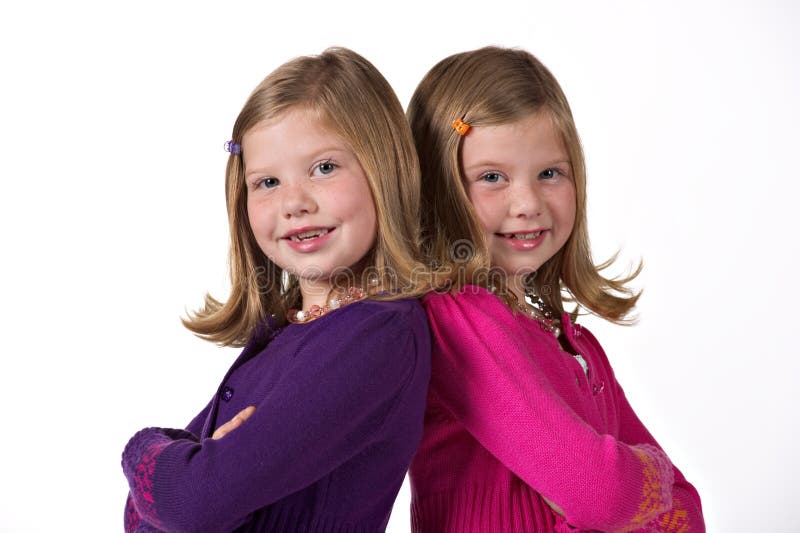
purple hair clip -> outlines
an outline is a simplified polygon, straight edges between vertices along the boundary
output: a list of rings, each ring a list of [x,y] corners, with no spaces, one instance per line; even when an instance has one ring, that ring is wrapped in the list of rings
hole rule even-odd
[[[241,153],[241,145],[231,140],[225,142],[224,147],[225,151],[233,155],[237,155]]]

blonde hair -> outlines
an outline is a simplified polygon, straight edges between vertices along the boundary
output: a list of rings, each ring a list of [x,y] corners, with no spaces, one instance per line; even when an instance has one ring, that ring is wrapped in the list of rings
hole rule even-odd
[[[422,171],[423,186],[422,207],[422,242],[424,251],[437,270],[438,284],[458,288],[467,282],[487,286],[492,282],[490,257],[481,226],[466,192],[459,158],[462,138],[451,125],[457,118],[473,127],[507,124],[540,112],[549,115],[566,148],[570,160],[576,193],[576,216],[573,230],[564,246],[528,279],[544,301],[560,314],[565,300],[571,301],[612,322],[623,324],[633,321],[627,317],[640,295],[625,286],[640,273],[642,263],[628,276],[612,279],[603,277],[600,272],[616,261],[616,255],[598,266],[592,263],[586,217],[586,175],[584,155],[568,102],[556,79],[545,66],[529,53],[521,50],[490,47],[476,50],[452,55],[439,62],[423,78],[412,97],[407,114],[414,136]]]
[[[381,287],[391,289],[380,299],[393,299],[424,294],[425,288],[419,245],[419,166],[410,130],[398,99],[389,84],[373,65],[355,52],[344,48],[329,48],[319,55],[299,57],[280,66],[262,81],[251,94],[234,123],[232,141],[241,144],[243,136],[256,125],[301,108],[316,113],[331,132],[341,137],[356,156],[366,175],[376,212],[377,236],[373,248],[364,259],[365,270]],[[300,306],[299,280],[266,257],[256,242],[248,221],[247,198],[242,154],[231,154],[227,162],[226,179],[226,198],[230,230],[229,269],[232,293],[224,304],[207,294],[203,308],[190,314],[183,322],[186,327],[206,340],[229,346],[241,346],[247,341],[256,326],[269,315],[274,315],[278,325],[282,324],[289,309]]]

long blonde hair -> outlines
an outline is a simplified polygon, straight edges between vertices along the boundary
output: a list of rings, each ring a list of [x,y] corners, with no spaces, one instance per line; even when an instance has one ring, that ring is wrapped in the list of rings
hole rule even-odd
[[[378,230],[375,245],[363,262],[379,286],[391,289],[381,297],[387,299],[422,295],[426,286],[419,248],[419,166],[411,134],[400,103],[390,85],[373,65],[355,52],[344,48],[329,48],[319,55],[299,57],[277,68],[258,85],[248,99],[233,126],[232,141],[241,144],[243,136],[256,125],[279,117],[291,110],[302,108],[317,113],[328,129],[342,138],[356,156],[366,175],[376,212]],[[241,346],[247,341],[255,326],[269,315],[274,315],[278,325],[284,322],[288,309],[299,306],[301,300],[298,280],[266,257],[256,242],[248,221],[246,190],[242,155],[232,153],[227,161],[226,180],[226,198],[230,230],[229,269],[232,293],[224,304],[207,294],[203,308],[192,313],[183,322],[186,327],[206,340],[229,346]]]
[[[568,152],[576,193],[576,217],[573,230],[565,245],[528,279],[544,301],[560,314],[564,309],[564,300],[571,301],[612,322],[623,324],[632,322],[628,317],[640,294],[625,286],[641,271],[641,264],[628,276],[612,279],[601,276],[600,271],[612,264],[617,255],[597,266],[592,261],[586,221],[586,172],[584,155],[568,102],[556,79],[545,66],[529,53],[522,50],[486,47],[449,56],[434,66],[421,81],[412,97],[407,114],[413,132],[422,170],[423,187],[422,204],[422,239],[424,251],[437,270],[438,284],[457,288],[465,283],[488,285],[492,280],[490,256],[481,226],[466,192],[460,162],[461,137],[451,125],[457,118],[473,127],[508,124],[540,111],[549,114]]]

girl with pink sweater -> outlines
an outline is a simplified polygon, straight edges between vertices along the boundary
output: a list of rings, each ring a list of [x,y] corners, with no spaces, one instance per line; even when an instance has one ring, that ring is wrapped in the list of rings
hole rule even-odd
[[[696,532],[705,530],[698,493],[673,464],[630,407],[600,344],[589,331],[575,322],[580,308],[618,324],[627,323],[639,295],[626,286],[640,270],[623,279],[608,279],[599,272],[612,261],[596,266],[591,259],[586,218],[586,175],[582,150],[568,102],[555,78],[536,58],[524,51],[489,47],[448,57],[436,65],[419,84],[408,111],[422,166],[424,245],[437,268],[442,289],[429,294],[424,301],[433,336],[432,376],[427,403],[423,441],[411,464],[412,527],[415,532],[448,533],[464,532],[499,533],[550,531],[635,531]],[[564,300],[578,304],[571,314],[564,311]]]

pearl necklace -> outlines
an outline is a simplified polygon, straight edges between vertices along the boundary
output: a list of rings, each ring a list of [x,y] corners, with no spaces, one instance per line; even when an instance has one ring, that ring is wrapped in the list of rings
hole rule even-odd
[[[526,290],[525,303],[516,302],[517,307],[520,311],[534,319],[539,323],[542,330],[551,332],[557,339],[562,331],[559,326],[560,321],[553,318],[552,309],[535,293],[531,290]],[[578,362],[588,380],[589,372],[588,364],[583,356],[578,353],[574,354],[561,350],[574,358]],[[598,393],[595,388],[595,395]]]
[[[525,294],[525,298],[522,303],[515,297],[515,303],[518,310],[527,316],[538,322],[542,330],[551,333],[557,338],[561,334],[560,321],[556,318],[554,318],[552,310],[549,305],[544,302],[541,297],[531,290],[526,290]]]
[[[344,296],[329,299],[327,304],[323,306],[313,305],[306,311],[294,309],[289,310],[287,317],[288,322],[293,323],[306,323],[315,320],[333,310],[338,309],[350,303],[364,299],[367,295],[366,291],[358,287],[351,287],[345,291]]]

